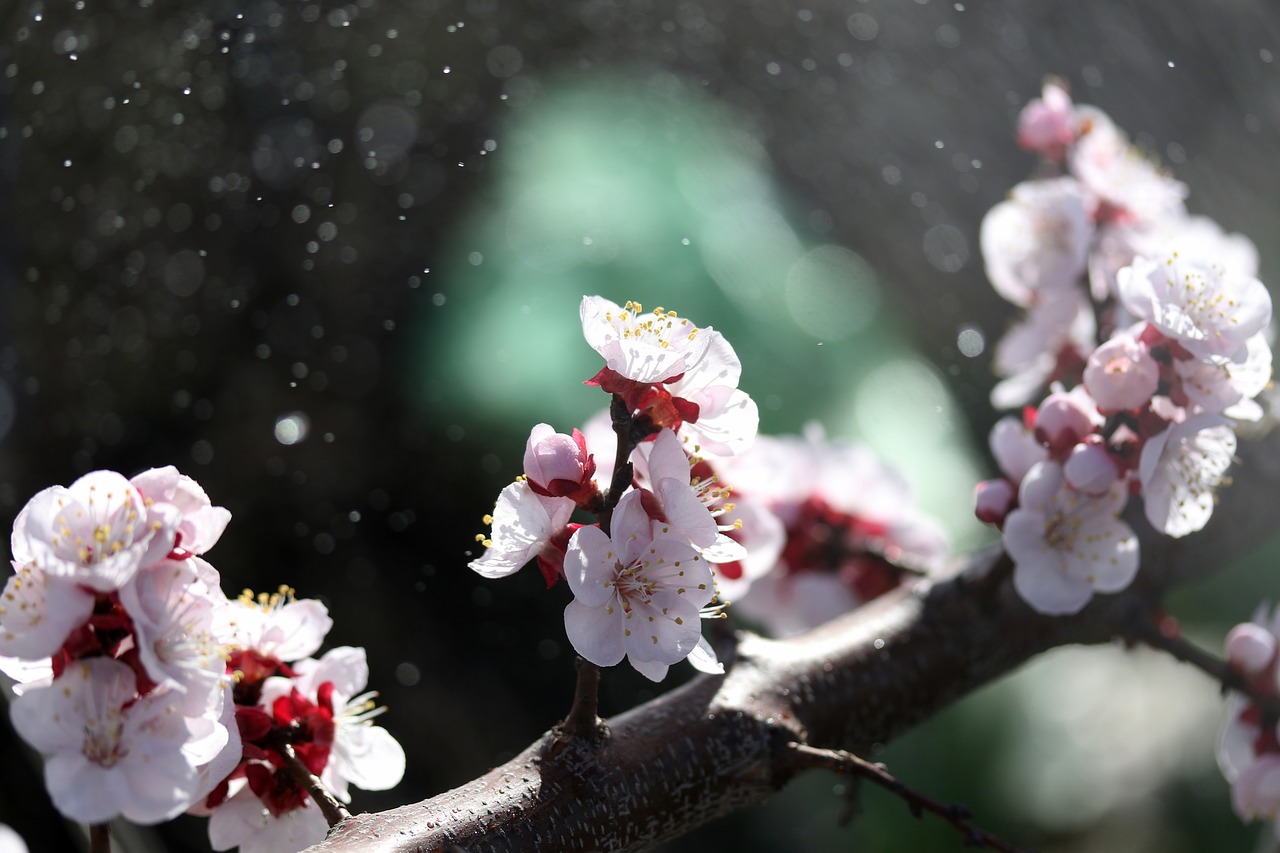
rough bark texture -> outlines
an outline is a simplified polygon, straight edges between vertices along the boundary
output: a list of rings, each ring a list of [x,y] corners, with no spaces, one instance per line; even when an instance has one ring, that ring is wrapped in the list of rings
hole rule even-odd
[[[1273,434],[1251,451],[1251,478],[1226,493],[1212,531],[1174,545],[1158,538],[1142,543],[1147,560],[1137,582],[1122,594],[1097,597],[1080,615],[1048,618],[1032,611],[1012,592],[1007,558],[997,550],[977,555],[945,576],[904,587],[805,635],[777,642],[742,634],[725,676],[706,676],[608,721],[598,738],[563,738],[553,729],[512,760],[470,783],[427,800],[381,813],[358,815],[338,825],[326,841],[310,850],[403,853],[414,851],[641,851],[732,811],[764,801],[794,774],[780,747],[789,740],[864,753],[872,744],[887,742],[960,697],[1008,673],[1037,654],[1054,646],[1136,637],[1168,588],[1220,569],[1225,546],[1236,553],[1263,538],[1272,520],[1278,473],[1266,460],[1280,458],[1280,435]]]

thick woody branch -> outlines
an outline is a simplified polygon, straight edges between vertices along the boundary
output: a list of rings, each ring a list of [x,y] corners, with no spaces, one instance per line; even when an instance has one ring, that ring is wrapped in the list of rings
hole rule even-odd
[[[314,851],[405,853],[412,851],[642,851],[727,813],[764,801],[798,772],[794,761],[785,760],[787,742],[865,754],[872,744],[885,743],[966,694],[1010,672],[1040,652],[1059,645],[1133,639],[1134,626],[1148,623],[1166,588],[1209,574],[1228,543],[1235,554],[1270,531],[1273,494],[1280,472],[1254,469],[1249,486],[1239,485],[1225,495],[1216,531],[1170,545],[1167,540],[1144,541],[1144,567],[1138,581],[1124,593],[1096,597],[1084,611],[1071,617],[1049,617],[1032,612],[1012,591],[1008,560],[996,550],[969,558],[945,576],[898,589],[845,616],[799,637],[776,642],[742,634],[733,665],[723,676],[704,676],[609,721],[600,738],[562,738],[553,729],[512,760],[468,784],[419,803],[343,821]],[[1254,455],[1280,456],[1277,435]]]

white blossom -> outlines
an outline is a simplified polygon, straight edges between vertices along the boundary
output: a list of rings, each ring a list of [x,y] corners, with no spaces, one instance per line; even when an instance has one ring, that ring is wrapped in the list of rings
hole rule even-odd
[[[1223,480],[1236,450],[1236,437],[1227,418],[1209,413],[1190,417],[1184,423],[1172,425],[1146,442],[1139,461],[1139,477],[1142,484],[1146,516],[1154,528],[1170,536],[1180,537],[1202,529],[1211,517],[1216,500],[1214,491]]]
[[[685,538],[656,530],[642,507],[640,491],[630,491],[621,498],[612,516],[612,536],[593,526],[578,529],[570,540],[565,559],[565,574],[575,598],[565,609],[566,632],[575,650],[586,659],[601,666],[613,666],[626,656],[634,663],[671,665],[691,655],[701,639],[700,609],[714,597],[712,571]]]
[[[1130,585],[1138,569],[1138,541],[1131,528],[1117,517],[1127,501],[1127,489],[1119,482],[1103,495],[1095,497],[1069,489],[1060,465],[1045,461],[1031,468],[1019,489],[1019,507],[1007,516],[1003,532],[1006,551],[1015,563],[1014,586],[1020,596],[1037,611],[1052,614],[1068,614],[1080,611],[1096,592],[1116,592]]]

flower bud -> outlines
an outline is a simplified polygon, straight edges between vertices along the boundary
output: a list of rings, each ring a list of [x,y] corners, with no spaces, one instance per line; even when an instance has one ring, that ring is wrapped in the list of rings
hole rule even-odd
[[[1009,480],[1001,478],[979,482],[974,489],[975,513],[978,519],[985,523],[1002,526],[1005,518],[1014,507],[1016,502],[1016,490]]]
[[[1083,376],[1084,384],[1100,409],[1112,411],[1137,409],[1148,404],[1159,385],[1160,366],[1143,345],[1129,333],[1121,333],[1097,348],[1089,358]]]
[[[595,471],[594,457],[587,453],[585,438],[576,428],[572,435],[558,434],[548,424],[538,424],[532,430],[526,445],[524,457],[524,472],[533,491],[545,497],[571,497],[581,506],[597,491],[592,478]]]
[[[1056,392],[1048,396],[1041,404],[1037,412],[1035,427],[1035,437],[1048,446],[1050,458],[1061,459],[1077,444],[1104,422],[1093,401],[1083,389],[1078,387],[1070,392]]]
[[[1254,623],[1243,623],[1235,626],[1229,633],[1226,639],[1226,654],[1228,662],[1243,674],[1250,677],[1258,676],[1273,660],[1277,649],[1277,638],[1263,627]]]
[[[1098,442],[1088,441],[1077,445],[1073,448],[1064,465],[1064,476],[1071,489],[1096,497],[1105,494],[1118,479],[1119,471],[1107,450]]]

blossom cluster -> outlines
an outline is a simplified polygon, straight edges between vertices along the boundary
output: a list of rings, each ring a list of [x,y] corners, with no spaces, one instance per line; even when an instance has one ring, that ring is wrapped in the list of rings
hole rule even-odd
[[[742,365],[722,334],[659,308],[647,313],[638,303],[616,304],[599,296],[587,296],[579,306],[584,336],[606,363],[587,383],[605,390],[615,400],[606,426],[600,421],[566,435],[543,423],[534,427],[526,445],[523,476],[502,491],[489,521],[492,532],[479,537],[487,550],[469,566],[486,578],[508,576],[535,558],[550,588],[563,577],[575,597],[564,610],[566,634],[577,653],[598,666],[613,666],[625,657],[637,671],[658,682],[672,665],[686,659],[703,670],[723,671],[701,632],[701,617],[716,615],[716,580],[710,564],[743,559],[746,553],[719,521],[729,507],[723,487],[694,470],[704,459],[735,455],[755,439],[759,416],[754,401],[737,387]],[[593,525],[570,522],[575,509],[599,519]]]
[[[937,525],[914,510],[904,480],[860,446],[824,440],[815,428],[804,438],[756,438],[758,414],[750,397],[737,388],[741,364],[724,336],[661,309],[648,313],[632,302],[621,306],[597,296],[587,296],[579,309],[585,338],[607,363],[587,383],[611,393],[614,406],[568,434],[543,423],[534,427],[526,443],[523,475],[501,492],[481,540],[486,551],[469,565],[483,577],[503,577],[536,560],[549,588],[564,578],[574,597],[564,611],[566,634],[579,656],[605,667],[627,660],[649,679],[662,680],[671,665],[685,659],[706,672],[723,671],[700,628],[700,617],[718,616],[730,598],[774,634],[792,634],[819,624],[899,584],[905,566],[925,571],[945,553],[945,539]],[[573,522],[574,514],[596,519],[594,523]]]
[[[1027,312],[996,347],[995,369],[1003,378],[991,395],[997,408],[1025,407],[1021,418],[1007,418],[995,426],[989,443],[1004,476],[978,485],[975,499],[978,518],[1001,527],[1019,595],[1040,612],[1076,613],[1097,593],[1127,588],[1138,570],[1137,536],[1120,516],[1131,496],[1141,494],[1146,518],[1159,532],[1179,538],[1206,525],[1236,448],[1235,424],[1262,417],[1255,398],[1271,380],[1270,295],[1256,276],[1257,254],[1251,242],[1185,210],[1186,188],[1139,153],[1102,110],[1073,103],[1064,86],[1051,80],[1019,117],[1018,142],[1042,156],[1044,176],[1020,184],[985,216],[980,237],[987,274],[998,293]]]
[[[1233,694],[1229,704],[1228,717],[1220,735],[1217,752],[1220,769],[1231,785],[1233,809],[1244,820],[1266,819],[1276,821],[1280,816],[1280,719],[1273,710],[1280,701],[1280,611],[1271,614],[1264,605],[1258,611],[1251,622],[1238,625],[1227,635],[1226,647],[1227,663],[1248,684],[1250,697]],[[1270,712],[1260,706],[1259,696],[1272,703]],[[1280,838],[1280,821],[1273,825]]]
[[[338,648],[312,661],[331,623],[322,603],[293,600],[292,594],[230,600],[221,592],[218,571],[201,556],[218,541],[231,517],[193,480],[166,466],[127,478],[113,471],[93,471],[66,487],[49,487],[32,498],[15,519],[11,541],[13,573],[0,596],[0,669],[17,682],[10,715],[16,732],[45,756],[45,781],[56,808],[73,820],[99,825],[119,816],[144,824],[161,822],[189,810],[210,815],[210,838],[215,849],[291,853],[323,839],[328,825],[297,780],[285,755],[290,750],[337,795],[346,799],[348,781],[366,788],[389,788],[403,775],[403,752],[387,732],[368,723],[376,711],[363,689],[368,675],[363,649]]]

